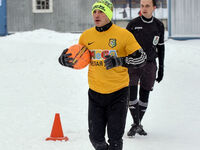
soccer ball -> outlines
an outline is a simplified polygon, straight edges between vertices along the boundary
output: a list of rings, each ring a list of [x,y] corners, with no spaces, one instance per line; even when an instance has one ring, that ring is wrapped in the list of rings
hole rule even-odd
[[[70,53],[73,55],[69,56],[74,59],[72,62],[74,64],[73,67],[75,69],[82,69],[86,67],[90,62],[90,54],[89,49],[85,46],[80,44],[76,44],[74,45],[73,45],[69,47],[67,52],[66,53],[66,54]]]

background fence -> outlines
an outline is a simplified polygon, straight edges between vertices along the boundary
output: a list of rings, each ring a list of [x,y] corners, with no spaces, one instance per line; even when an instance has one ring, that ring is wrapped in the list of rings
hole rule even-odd
[[[200,0],[168,0],[169,2],[169,36],[173,38],[180,38],[178,39],[185,38],[200,38]]]
[[[33,30],[41,28],[44,28],[61,32],[81,32],[90,27],[94,26],[91,11],[92,6],[96,0],[7,0],[7,24],[8,32],[27,31]],[[114,3],[114,8],[113,21],[120,26],[125,27],[130,20],[138,16],[139,6],[139,0],[110,0]],[[167,18],[166,0],[158,0],[158,8],[154,14],[158,19],[164,20],[164,24],[167,26],[166,22]]]
[[[82,31],[92,26],[93,26],[93,21],[91,15],[91,10],[92,4],[96,1],[94,0],[40,0],[40,4],[39,1],[29,0],[7,0],[7,20],[8,30],[9,32],[24,31],[32,30],[40,28],[44,28],[53,30],[61,32],[77,32]],[[53,11],[48,13],[33,13],[33,2],[39,3],[38,5],[44,4],[48,1],[51,6],[50,2],[52,1],[52,7]]]

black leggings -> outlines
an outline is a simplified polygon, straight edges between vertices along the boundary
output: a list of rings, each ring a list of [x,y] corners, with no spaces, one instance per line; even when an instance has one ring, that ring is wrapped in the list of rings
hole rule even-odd
[[[105,136],[106,128],[107,127],[108,140],[109,144],[109,150],[122,150],[123,140],[122,142],[122,137],[124,133],[127,112],[128,102],[128,95],[129,89],[130,88],[126,87],[125,88],[110,94],[101,94],[89,89],[89,106],[88,111],[89,135],[91,142],[96,150],[106,150],[108,149],[108,145],[105,140]]]

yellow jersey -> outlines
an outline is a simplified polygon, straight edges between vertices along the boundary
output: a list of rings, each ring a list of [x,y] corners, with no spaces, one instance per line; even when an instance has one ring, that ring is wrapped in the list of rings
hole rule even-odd
[[[129,79],[128,70],[126,67],[122,67],[122,66],[111,68],[113,69],[106,70],[104,63],[105,57],[106,55],[110,55],[119,57],[123,57],[127,56],[140,49],[141,47],[138,43],[135,38],[129,31],[114,24],[106,31],[102,32],[97,31],[94,27],[87,30],[82,33],[79,40],[79,44],[85,45],[90,51],[91,57],[91,61],[89,65],[88,76],[88,78],[89,88],[99,93],[104,94],[108,94],[119,90],[129,85]]]

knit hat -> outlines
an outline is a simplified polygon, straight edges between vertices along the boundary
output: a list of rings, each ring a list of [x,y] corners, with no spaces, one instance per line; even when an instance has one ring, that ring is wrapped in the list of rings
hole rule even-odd
[[[110,21],[112,19],[113,13],[113,5],[111,1],[109,0],[99,0],[93,4],[92,9],[92,15],[93,13],[96,9],[100,10],[106,14],[106,15],[109,19]]]

